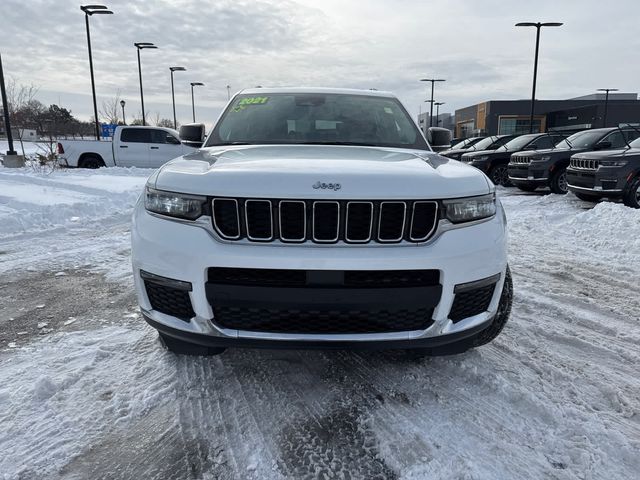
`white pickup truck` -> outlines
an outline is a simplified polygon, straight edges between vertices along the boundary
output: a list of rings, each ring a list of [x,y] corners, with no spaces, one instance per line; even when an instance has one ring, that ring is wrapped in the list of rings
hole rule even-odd
[[[113,141],[81,140],[60,140],[57,145],[58,162],[61,166],[87,168],[98,168],[106,166],[117,166],[149,168],[156,168],[177,157],[195,150],[193,147],[183,144],[180,139],[177,131],[168,128],[145,126],[118,126],[114,132]]]

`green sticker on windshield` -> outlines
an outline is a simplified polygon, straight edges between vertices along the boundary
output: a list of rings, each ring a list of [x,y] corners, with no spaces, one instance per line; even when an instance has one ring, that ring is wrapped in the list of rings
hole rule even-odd
[[[384,107],[384,111],[389,114],[393,114],[393,112],[391,108],[389,107]]]
[[[236,112],[243,110],[248,106],[253,105],[260,105],[265,104],[269,101],[269,97],[248,97],[240,99],[236,105],[232,110]]]

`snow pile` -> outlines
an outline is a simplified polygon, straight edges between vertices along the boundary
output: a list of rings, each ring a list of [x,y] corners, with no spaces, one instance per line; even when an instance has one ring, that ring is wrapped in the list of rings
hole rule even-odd
[[[108,170],[104,169],[92,171],[80,170],[55,171],[47,175],[41,175],[22,169],[18,170],[0,169],[0,239],[32,232],[41,233],[46,230],[63,227],[75,227],[81,224],[88,226],[97,222],[111,219],[128,217],[152,170],[115,168]]]
[[[34,156],[39,153],[44,154],[46,150],[43,145],[33,142],[28,141],[24,141],[23,144],[24,150],[24,154],[28,157]],[[9,150],[9,146],[8,141],[0,140],[0,157],[4,155]],[[23,154],[22,148],[20,142],[14,138],[14,149],[19,155]]]

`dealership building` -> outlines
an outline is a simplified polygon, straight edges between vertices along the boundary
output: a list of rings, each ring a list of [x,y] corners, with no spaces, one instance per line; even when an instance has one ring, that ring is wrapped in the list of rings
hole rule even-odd
[[[467,137],[481,135],[523,134],[529,132],[529,124],[531,100],[514,100],[498,101],[492,100],[455,110],[455,137]],[[605,107],[605,94],[599,93],[565,100],[535,100],[534,132],[544,132],[549,130],[562,131],[569,133],[584,129],[602,127]],[[616,93],[609,93],[606,122],[608,126],[631,124],[640,125],[640,103],[637,93]]]

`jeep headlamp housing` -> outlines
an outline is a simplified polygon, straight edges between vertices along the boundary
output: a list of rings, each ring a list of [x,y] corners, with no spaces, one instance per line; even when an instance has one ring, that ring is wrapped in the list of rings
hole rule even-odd
[[[144,204],[147,211],[162,215],[183,219],[194,220],[200,217],[203,213],[203,209],[206,202],[206,197],[180,193],[157,190],[147,186],[145,190]]]
[[[538,158],[534,157],[531,160],[531,162],[545,162],[551,160],[551,156],[549,155],[543,155],[545,156],[537,157]]]
[[[474,197],[446,200],[443,201],[444,213],[445,217],[452,223],[460,223],[473,221],[491,217],[496,214],[496,202],[495,193]]]
[[[628,159],[612,158],[608,158],[610,159],[603,159],[599,160],[599,165],[605,167],[619,167],[626,166],[628,162]]]

